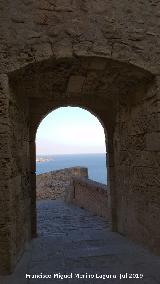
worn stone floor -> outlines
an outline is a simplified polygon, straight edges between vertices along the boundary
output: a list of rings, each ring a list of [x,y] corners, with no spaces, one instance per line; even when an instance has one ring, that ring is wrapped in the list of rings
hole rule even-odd
[[[38,238],[33,240],[30,246],[26,250],[24,255],[17,267],[15,273],[10,276],[0,277],[0,284],[17,284],[40,283],[44,284],[55,283],[78,283],[98,283],[127,283],[136,284],[140,283],[147,284],[160,284],[160,257],[152,255],[149,251],[135,244],[118,234],[111,232],[109,228],[109,224],[102,217],[98,217],[85,210],[72,205],[68,205],[59,199],[55,201],[40,201],[37,203],[38,221]],[[26,273],[32,277],[35,275],[41,275],[42,272],[43,276],[48,274],[51,278],[26,279]],[[67,279],[60,279],[63,275],[72,277]],[[103,274],[105,279],[99,279]],[[127,277],[121,279],[121,275]],[[135,276],[140,278],[129,278]]]

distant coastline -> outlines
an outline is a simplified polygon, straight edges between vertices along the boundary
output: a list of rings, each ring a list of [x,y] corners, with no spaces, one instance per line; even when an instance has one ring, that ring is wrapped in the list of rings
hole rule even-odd
[[[41,163],[50,161],[50,159],[46,158],[38,157],[40,158],[36,158],[36,163]]]

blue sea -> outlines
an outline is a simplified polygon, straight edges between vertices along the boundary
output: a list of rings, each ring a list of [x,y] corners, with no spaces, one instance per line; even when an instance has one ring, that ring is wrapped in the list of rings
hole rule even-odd
[[[48,161],[42,162],[37,162],[36,165],[36,174],[39,174],[51,171],[58,170],[70,167],[80,166],[88,168],[88,172],[89,178],[98,182],[102,183],[107,184],[107,178],[106,159],[106,155],[104,154],[75,154],[69,155],[71,154],[68,154],[64,155],[37,155],[37,158],[41,158],[48,159]]]

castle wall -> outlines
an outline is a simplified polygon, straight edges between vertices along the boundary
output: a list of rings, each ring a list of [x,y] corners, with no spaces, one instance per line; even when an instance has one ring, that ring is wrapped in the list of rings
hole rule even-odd
[[[65,197],[66,202],[70,197],[70,188],[72,188],[72,178],[75,176],[88,178],[88,169],[86,168],[78,167],[75,167],[71,168],[67,168],[55,171],[47,172],[49,173],[44,173],[37,175],[36,180],[36,185],[37,199],[53,199],[60,198],[64,199]]]
[[[160,142],[158,104],[157,88],[155,86],[151,86],[148,91],[135,94],[132,100],[128,105],[125,98],[121,98],[119,102],[120,106],[117,116],[114,138],[114,157],[116,189],[117,226],[117,230],[123,234],[128,236],[134,240],[140,241],[147,246],[152,247],[152,249],[155,253],[159,253],[159,239],[160,231],[159,227],[160,213],[159,209],[160,199],[160,181],[159,177],[160,169],[160,158],[159,154],[160,148]]]
[[[84,178],[78,177],[74,177],[73,180],[72,197],[71,202],[77,205],[90,211],[95,215],[104,217],[108,219],[109,217],[108,205],[108,201],[107,186],[103,184]]]

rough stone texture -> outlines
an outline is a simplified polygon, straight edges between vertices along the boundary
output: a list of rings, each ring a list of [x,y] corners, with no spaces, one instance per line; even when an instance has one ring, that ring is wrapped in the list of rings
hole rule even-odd
[[[104,217],[108,219],[109,218],[108,205],[108,199],[107,186],[103,184],[84,178],[80,177],[73,177],[72,181],[73,185],[70,188],[72,192],[70,195],[70,201],[68,197],[68,201],[73,203],[81,207],[89,210],[96,215]]]
[[[9,105],[8,98],[9,94],[8,77],[2,74],[0,76],[0,272],[4,273],[11,270],[14,265],[14,258],[15,248],[14,244],[15,238],[15,234],[14,229],[12,225],[14,221],[14,217],[13,215],[14,211],[13,204],[14,193],[11,192],[13,188],[11,182],[11,152],[9,142]]]
[[[69,192],[70,187],[71,189],[72,183],[72,177],[75,176],[84,177],[88,178],[88,172],[87,168],[75,167],[71,168],[66,168],[62,170],[52,171],[50,172],[37,175],[36,179],[36,183],[37,199],[53,199],[60,198],[64,199],[65,196],[69,198],[70,193]]]
[[[131,102],[127,105],[122,106],[120,101],[119,103],[119,117],[116,123],[114,138],[114,147],[117,148],[115,159],[116,178],[117,188],[116,193],[117,199],[116,203],[117,213],[117,228],[120,233],[129,235],[132,239],[140,241],[145,244],[150,244],[155,253],[159,252],[160,234],[159,217],[160,201],[160,159],[159,151],[160,139],[159,134],[158,116],[156,116],[157,108],[157,94],[152,86],[140,101],[135,102]],[[133,228],[137,228],[134,231]]]
[[[27,0],[1,0],[0,7],[0,18],[2,23],[0,27],[0,156],[1,163],[0,182],[1,192],[5,192],[1,201],[1,214],[3,229],[0,246],[0,273],[11,271],[29,239],[36,235],[36,192],[35,159],[35,138],[37,126],[48,112],[61,106],[70,105],[83,107],[90,111],[98,117],[105,129],[106,134],[107,150],[109,154],[109,171],[108,188],[109,209],[111,214],[112,228],[146,245],[159,253],[160,219],[160,202],[159,198],[160,178],[160,158],[159,147],[160,117],[160,69],[159,60],[160,40],[159,36],[160,20],[160,2],[155,0],[119,1],[99,0],[49,1],[41,0],[37,1]],[[3,203],[6,209],[4,214]]]

